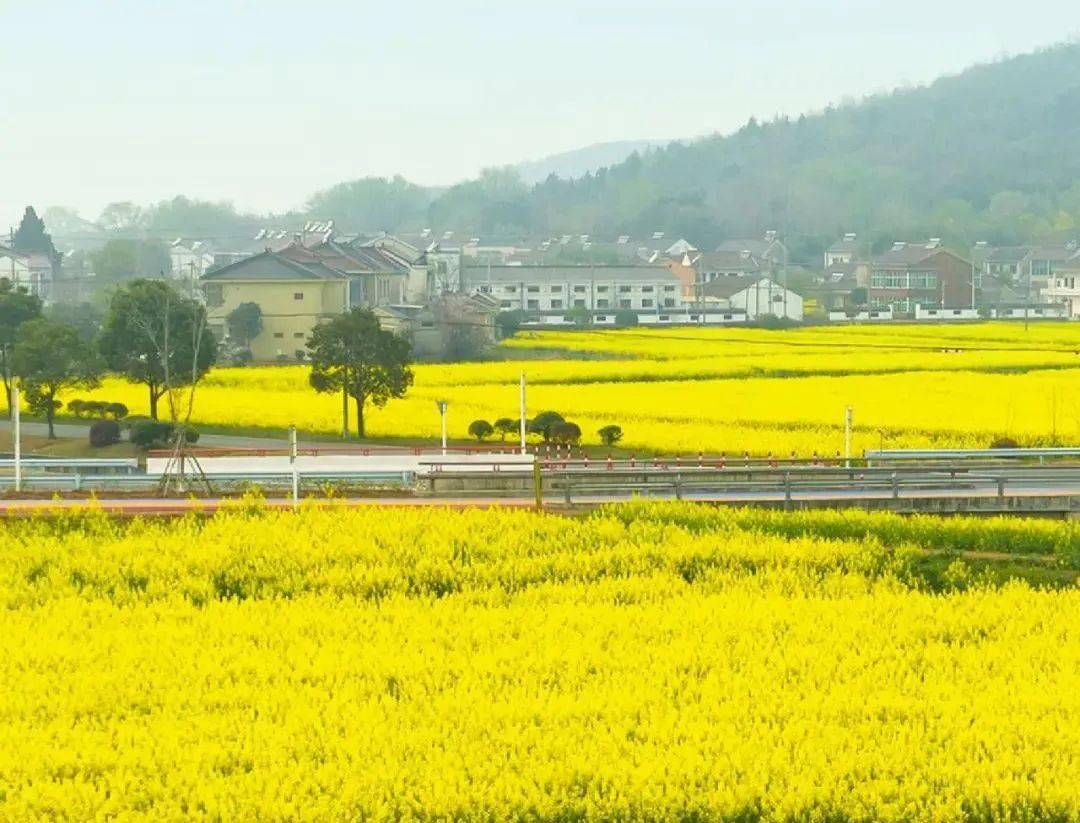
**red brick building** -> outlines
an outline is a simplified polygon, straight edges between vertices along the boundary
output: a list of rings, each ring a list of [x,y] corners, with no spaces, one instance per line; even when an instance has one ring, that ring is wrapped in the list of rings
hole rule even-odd
[[[913,314],[917,305],[927,308],[972,308],[972,263],[942,246],[937,238],[924,243],[896,242],[892,248],[877,257],[872,264],[868,295],[871,308],[891,307],[896,314]]]

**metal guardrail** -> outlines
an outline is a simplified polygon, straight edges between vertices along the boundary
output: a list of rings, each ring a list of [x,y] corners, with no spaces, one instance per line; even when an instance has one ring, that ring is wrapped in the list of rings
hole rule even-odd
[[[922,460],[926,461],[945,460],[1011,460],[1024,459],[1037,460],[1043,464],[1047,459],[1080,458],[1080,447],[1056,447],[1048,448],[961,449],[920,450],[916,449],[872,450],[865,451],[865,459],[870,462],[881,461]]]
[[[25,476],[21,479],[23,489],[87,491],[92,490],[131,490],[156,488],[162,479],[162,474],[74,474],[39,475]],[[335,471],[331,472],[297,471],[297,477],[300,485],[313,482],[320,483],[344,482],[367,483],[390,483],[408,486],[415,480],[415,473],[409,471],[353,472]],[[217,474],[208,476],[211,483],[225,487],[248,485],[291,485],[293,475],[291,471],[275,472]],[[14,488],[14,477],[0,477],[0,489]],[[193,478],[189,481],[193,486],[201,482]]]
[[[137,459],[131,458],[64,458],[42,457],[21,457],[19,463],[23,469],[44,469],[61,472],[110,471],[133,473],[139,471],[139,463]],[[12,458],[0,458],[0,469],[14,469],[16,461]]]

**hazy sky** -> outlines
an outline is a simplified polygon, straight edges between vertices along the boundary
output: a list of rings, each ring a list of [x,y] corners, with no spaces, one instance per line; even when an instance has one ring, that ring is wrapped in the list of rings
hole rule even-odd
[[[27,204],[75,206],[89,218],[112,200],[152,201],[178,194],[229,200],[248,210],[298,207],[312,191],[348,178],[399,173],[422,183],[446,183],[472,175],[482,166],[515,162],[597,142],[628,138],[676,138],[730,130],[749,118],[817,109],[829,102],[928,79],[970,64],[1068,39],[1080,30],[1076,0],[885,1],[869,0],[597,0],[389,2],[187,0],[57,0],[35,3],[0,1],[0,225],[6,228]]]

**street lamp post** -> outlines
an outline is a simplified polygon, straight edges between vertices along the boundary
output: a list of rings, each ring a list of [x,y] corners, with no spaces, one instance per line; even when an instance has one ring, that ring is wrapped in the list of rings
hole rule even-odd
[[[444,400],[437,400],[436,405],[439,411],[441,418],[441,449],[444,456],[447,454],[447,413],[448,401]]]

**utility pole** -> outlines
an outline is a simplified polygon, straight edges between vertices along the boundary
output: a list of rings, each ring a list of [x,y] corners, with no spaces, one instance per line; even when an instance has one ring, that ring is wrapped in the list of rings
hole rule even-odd
[[[523,371],[520,376],[519,418],[520,444],[520,448],[521,454],[526,454],[526,379],[525,374]]]
[[[1029,311],[1030,313],[1033,262],[1029,254],[1028,263],[1028,270],[1024,317],[1024,329],[1027,333],[1029,326]]]
[[[295,424],[289,426],[291,486],[293,505],[297,507],[299,500],[299,478],[296,464],[297,458],[297,432]]]
[[[851,441],[853,418],[853,410],[851,406],[847,406],[845,410],[845,468],[851,468]]]
[[[12,386],[11,391],[11,406],[13,429],[14,467],[14,483],[16,492],[21,491],[22,482],[21,461],[21,427],[20,394],[18,386]]]

